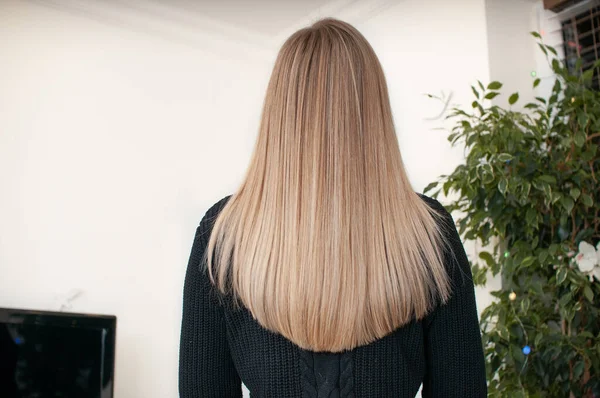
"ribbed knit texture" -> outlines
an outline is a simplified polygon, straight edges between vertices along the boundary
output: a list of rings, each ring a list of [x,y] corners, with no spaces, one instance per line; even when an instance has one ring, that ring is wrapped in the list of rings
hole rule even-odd
[[[253,397],[284,398],[393,398],[414,397],[423,382],[422,397],[448,397],[467,398],[487,396],[484,358],[470,267],[452,217],[435,199],[420,197],[445,215],[446,239],[452,248],[444,255],[454,292],[446,305],[437,305],[435,310],[420,322],[415,320],[372,343],[341,353],[318,353],[304,350],[280,335],[267,330],[255,321],[247,309],[234,310],[210,283],[206,269],[201,267],[200,261],[205,250],[215,218],[231,196],[226,196],[208,210],[196,230],[185,279],[179,361],[179,390],[181,398],[242,397],[242,380]]]

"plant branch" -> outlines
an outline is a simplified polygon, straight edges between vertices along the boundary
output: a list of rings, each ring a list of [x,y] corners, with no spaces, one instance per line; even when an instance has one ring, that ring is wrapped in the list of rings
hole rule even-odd
[[[587,137],[586,141],[589,141],[596,137],[600,137],[600,132],[599,132],[592,134]]]

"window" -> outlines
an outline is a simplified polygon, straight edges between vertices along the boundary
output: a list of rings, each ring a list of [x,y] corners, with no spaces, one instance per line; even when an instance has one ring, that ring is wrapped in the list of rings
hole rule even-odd
[[[593,2],[586,10],[561,21],[565,58],[565,62],[571,73],[582,73],[592,69],[595,62],[600,59],[600,6],[597,2]],[[596,89],[600,89],[600,77],[598,68],[593,72],[592,86]],[[583,58],[578,72],[577,67],[576,61],[579,57]]]

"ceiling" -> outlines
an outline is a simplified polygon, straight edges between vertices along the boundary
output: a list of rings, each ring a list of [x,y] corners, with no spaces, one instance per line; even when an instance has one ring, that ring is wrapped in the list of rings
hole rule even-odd
[[[229,57],[233,48],[242,52],[244,56],[260,56],[260,52],[272,53],[273,49],[280,46],[282,40],[298,29],[321,17],[333,16],[352,23],[361,23],[403,0],[110,0],[28,0],[29,2],[104,23],[173,40]]]
[[[299,1],[271,0],[222,0],[218,1],[212,0],[175,0],[171,2],[170,7],[176,7],[232,26],[239,27],[267,36],[277,36],[291,25],[295,25],[328,4],[332,0],[303,0]]]

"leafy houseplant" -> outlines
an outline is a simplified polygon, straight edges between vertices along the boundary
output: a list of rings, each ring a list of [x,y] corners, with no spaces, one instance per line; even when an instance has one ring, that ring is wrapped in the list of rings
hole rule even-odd
[[[488,273],[501,276],[502,288],[491,293],[496,300],[481,313],[482,338],[487,364],[489,394],[498,397],[600,397],[600,235],[600,162],[598,146],[600,142],[600,93],[590,88],[594,71],[600,64],[584,73],[570,72],[553,47],[544,44],[539,34],[532,32],[557,77],[549,98],[536,97],[534,102],[525,104],[522,111],[512,109],[519,99],[518,93],[510,95],[505,107],[485,103],[501,94],[502,82],[492,82],[485,87],[481,82],[472,88],[475,99],[468,111],[453,107],[446,117],[454,122],[448,140],[454,145],[460,143],[465,146],[466,160],[452,172],[426,187],[424,192],[436,197],[442,192],[456,198],[446,208],[465,215],[457,221],[459,231],[466,240],[475,240],[485,249],[471,265],[475,284],[485,285]],[[582,61],[578,60],[575,70],[581,70]],[[539,78],[533,81],[534,89],[540,82]]]

